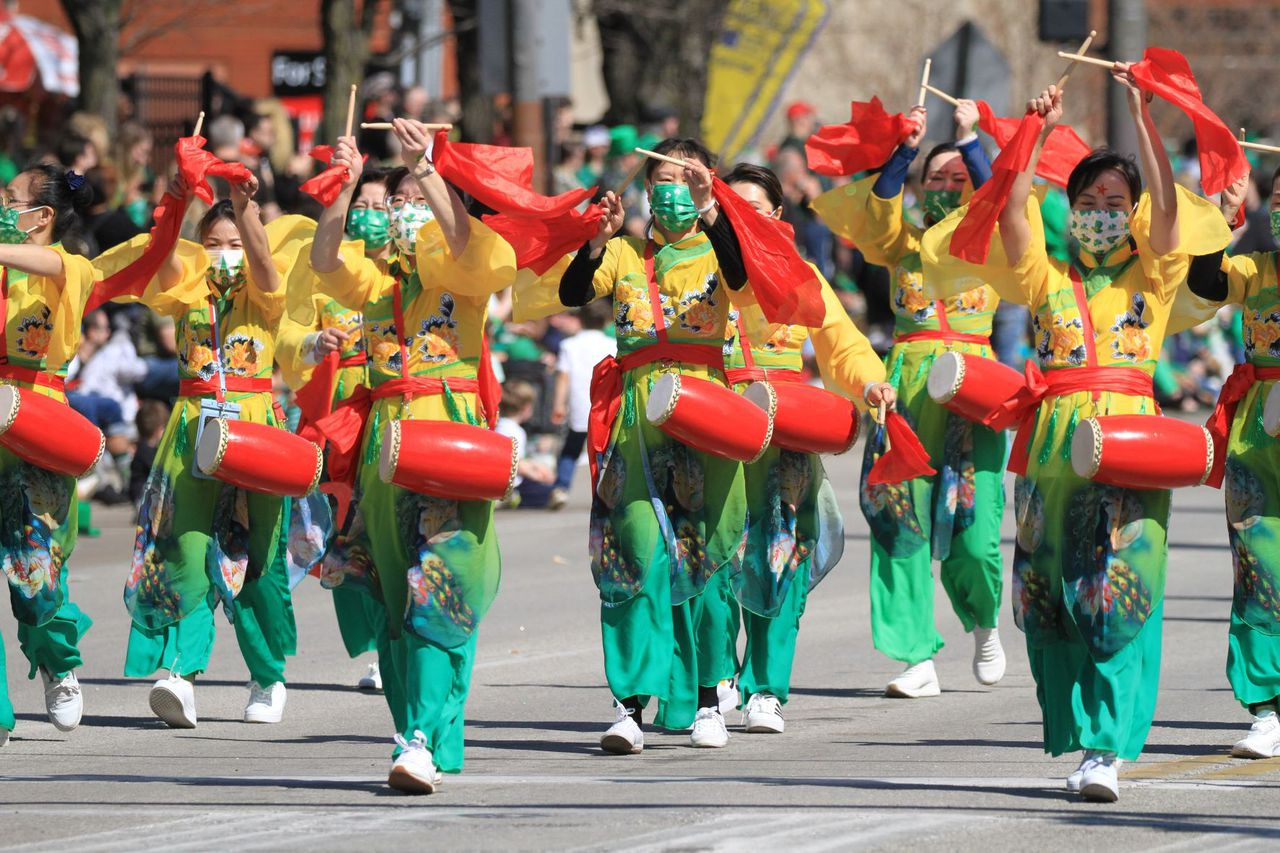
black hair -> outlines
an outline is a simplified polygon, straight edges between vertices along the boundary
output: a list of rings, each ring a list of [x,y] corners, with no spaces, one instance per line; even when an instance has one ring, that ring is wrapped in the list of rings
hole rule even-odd
[[[1080,161],[1071,172],[1066,188],[1069,204],[1073,206],[1078,196],[1104,172],[1110,170],[1115,170],[1123,176],[1128,186],[1132,203],[1137,202],[1143,188],[1142,179],[1136,162],[1132,156],[1125,155],[1108,148],[1100,148],[1094,150]]]
[[[760,188],[768,197],[771,209],[776,209],[783,204],[783,194],[780,181],[774,172],[768,168],[748,163],[738,163],[721,178],[725,184],[744,183],[750,183]]]
[[[81,216],[93,203],[93,187],[85,177],[69,171],[61,166],[50,164],[39,164],[25,170],[32,178],[30,190],[32,197],[31,207],[49,207],[55,215],[51,238],[53,243],[59,243],[77,235],[81,222]]]
[[[229,199],[222,199],[214,203],[200,219],[197,228],[197,232],[201,241],[207,238],[208,234],[219,221],[225,220],[235,223],[235,215],[233,205]]]
[[[959,151],[957,145],[951,141],[944,141],[934,146],[923,160],[921,175],[921,182],[927,180],[931,162],[937,157],[946,153]]]
[[[392,195],[397,191],[400,184],[411,174],[410,169],[404,166],[400,166],[390,169],[386,174],[386,186],[388,191],[388,195]]]
[[[358,196],[362,188],[367,184],[379,184],[385,187],[388,186],[388,176],[394,170],[383,168],[365,168],[362,173],[356,184],[353,196]]]
[[[55,147],[55,155],[58,161],[63,167],[70,168],[91,143],[86,137],[74,132],[69,132],[62,135],[58,140]]]
[[[674,137],[659,142],[652,150],[656,153],[679,158],[690,158],[698,160],[709,168],[714,167],[715,157],[699,139]],[[646,158],[645,171],[645,181],[651,181],[653,172],[661,161],[651,158]]]
[[[603,330],[613,318],[613,308],[607,299],[597,299],[578,309],[578,316],[583,328],[589,330]]]

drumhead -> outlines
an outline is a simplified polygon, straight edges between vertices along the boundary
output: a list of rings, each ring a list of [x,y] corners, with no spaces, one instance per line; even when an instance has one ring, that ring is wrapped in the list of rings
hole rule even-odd
[[[931,399],[941,405],[950,401],[958,391],[964,372],[964,360],[962,354],[954,352],[945,352],[936,358],[927,377],[927,391]]]
[[[650,393],[646,408],[646,419],[655,426],[663,424],[671,416],[680,392],[680,375],[675,373],[665,373],[656,380]]]
[[[208,421],[196,447],[196,463],[200,471],[211,476],[215,474],[221,462],[227,437],[227,422],[220,418],[213,418]]]
[[[13,424],[17,416],[20,403],[20,397],[17,388],[3,384],[0,388],[0,433],[7,431]]]
[[[397,468],[401,441],[401,426],[399,420],[392,420],[385,427],[379,461],[379,477],[385,483],[392,483]]]
[[[1272,384],[1269,390],[1264,404],[1263,417],[1264,430],[1270,435],[1274,437],[1280,436],[1280,389],[1280,382]]]
[[[1092,479],[1097,472],[1101,461],[1101,437],[1100,426],[1094,418],[1088,418],[1078,423],[1071,443],[1071,461],[1074,472],[1079,476],[1086,479]]]
[[[758,381],[750,384],[743,394],[746,399],[765,412],[770,412],[774,411],[776,395],[768,382]]]

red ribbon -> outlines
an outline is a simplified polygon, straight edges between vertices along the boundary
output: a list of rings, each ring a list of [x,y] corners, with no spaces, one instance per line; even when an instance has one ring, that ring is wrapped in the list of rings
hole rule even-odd
[[[341,192],[343,183],[349,178],[349,169],[341,164],[327,168],[305,182],[298,188],[314,198],[326,208],[331,206]],[[317,145],[311,149],[310,156],[326,165],[331,162],[334,154],[333,147],[326,145]],[[362,161],[367,162],[368,158],[366,154]]]
[[[829,176],[843,176],[878,167],[886,161],[898,145],[910,135],[915,123],[903,114],[888,114],[877,97],[873,97],[870,102],[851,102],[851,120],[844,124],[824,126],[809,137],[805,144],[806,159],[811,170]]]
[[[775,382],[804,382],[804,371],[787,369],[773,369],[753,367],[745,367],[741,368],[725,368],[726,382],[731,386],[741,384],[762,381]]]
[[[939,341],[947,343],[968,343],[986,346],[990,346],[990,337],[985,335],[957,333],[946,330],[930,330],[926,329],[907,333],[894,335],[893,344],[921,341]]]
[[[723,369],[723,355],[720,348],[701,344],[661,343],[645,346],[638,350],[621,357],[608,356],[600,361],[594,369],[590,387],[591,407],[588,426],[588,441],[593,488],[598,481],[598,457],[607,447],[622,399],[623,374],[641,366],[665,360],[674,363],[703,365],[709,368]]]
[[[273,391],[272,379],[268,377],[260,377],[226,376],[225,381],[225,391],[240,393],[269,393]],[[216,379],[184,379],[180,381],[179,397],[196,397],[215,396],[219,391],[220,385]]]
[[[63,377],[53,374],[6,363],[0,363],[0,380],[8,382],[18,382],[48,388],[60,392],[65,392],[66,383]]]
[[[1280,367],[1260,367],[1247,362],[1235,365],[1231,374],[1222,387],[1215,406],[1205,425],[1212,437],[1214,445],[1214,463],[1206,484],[1219,489],[1223,481],[1228,437],[1239,404],[1256,382],[1280,379]]]
[[[929,465],[929,456],[919,439],[905,419],[895,411],[886,411],[884,429],[890,445],[890,450],[882,453],[868,473],[867,484],[874,485],[894,484],[919,477],[932,475],[938,473]]]
[[[983,421],[984,425],[999,431],[1020,424],[1007,469],[1018,474],[1026,474],[1027,448],[1036,409],[1043,400],[1085,391],[1092,391],[1096,400],[1103,391],[1141,397],[1151,397],[1153,392],[1152,377],[1137,368],[1125,367],[1079,367],[1054,369],[1045,374],[1034,362],[1028,361],[1025,367],[1026,385]]]

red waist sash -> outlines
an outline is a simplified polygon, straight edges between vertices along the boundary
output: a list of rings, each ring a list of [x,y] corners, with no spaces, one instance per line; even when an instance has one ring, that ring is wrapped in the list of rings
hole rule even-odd
[[[1232,424],[1239,404],[1255,383],[1280,379],[1280,367],[1262,367],[1247,362],[1235,365],[1231,374],[1222,387],[1215,408],[1204,425],[1213,438],[1215,450],[1213,468],[1205,484],[1220,488],[1223,479],[1226,454],[1226,446]]]
[[[918,331],[902,334],[896,334],[893,340],[894,344],[921,341],[940,341],[948,343],[967,343],[990,346],[990,338],[986,335],[957,333],[949,330],[918,330]]]
[[[983,421],[985,425],[997,430],[1007,429],[1017,423],[1018,429],[1008,468],[1018,474],[1025,474],[1030,433],[1034,426],[1036,409],[1043,400],[1085,391],[1093,392],[1095,401],[1104,391],[1149,398],[1153,393],[1152,377],[1138,368],[1101,366],[1054,369],[1045,374],[1033,361],[1028,361],[1025,369],[1026,385]]]
[[[271,393],[273,389],[272,379],[268,377],[261,378],[237,376],[227,376],[225,380],[225,390],[229,392],[242,393]],[[179,397],[198,397],[217,396],[220,390],[220,383],[215,379],[182,379],[180,382]]]
[[[803,372],[799,370],[776,368],[743,367],[741,368],[725,368],[726,379],[729,386],[760,381],[779,382],[804,382]]]
[[[636,368],[657,362],[666,362],[670,367],[678,363],[699,365],[723,371],[723,354],[719,346],[665,342],[648,345],[621,357],[608,356],[600,361],[594,369],[590,388],[591,406],[588,427],[588,443],[593,487],[597,480],[598,470],[597,455],[605,450],[621,403],[624,374]]]
[[[47,388],[64,393],[66,385],[64,378],[55,374],[44,372],[7,363],[0,363],[0,381],[20,382]]]

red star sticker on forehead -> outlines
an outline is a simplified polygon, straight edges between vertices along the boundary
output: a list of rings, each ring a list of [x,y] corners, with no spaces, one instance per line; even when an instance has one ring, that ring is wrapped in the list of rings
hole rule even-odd
[[[1105,194],[1105,185],[1100,183],[1094,186],[1095,192],[1100,196]]]

